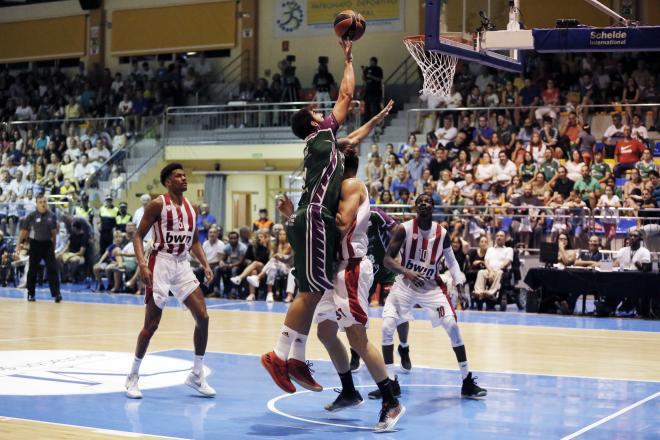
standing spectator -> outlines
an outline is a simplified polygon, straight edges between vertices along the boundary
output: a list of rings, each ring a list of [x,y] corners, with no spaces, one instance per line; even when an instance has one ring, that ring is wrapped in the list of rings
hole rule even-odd
[[[113,198],[109,196],[106,196],[104,205],[99,209],[100,229],[99,227],[100,237],[100,241],[99,248],[105,250],[113,241],[113,231],[116,225],[116,218],[118,214],[118,208],[113,205]]]
[[[527,77],[524,80],[524,87],[521,88],[518,94],[518,99],[517,106],[522,107],[528,107],[528,109],[521,110],[516,110],[517,118],[518,122],[522,118],[527,118],[532,107],[536,107],[540,104],[541,98],[541,93],[536,85],[533,84],[531,78]]]
[[[599,213],[600,215],[604,230],[606,240],[605,249],[610,249],[611,241],[616,237],[616,226],[618,215],[616,209],[622,207],[621,202],[611,186],[605,186],[605,192],[600,197],[597,204],[598,208],[601,208]]]
[[[623,131],[626,126],[622,123],[622,116],[618,113],[612,114],[612,124],[605,131],[603,135],[602,141],[605,145],[605,158],[613,158],[616,144],[624,138],[624,131]]]
[[[636,163],[640,160],[644,147],[642,143],[631,137],[631,129],[627,126],[623,127],[624,138],[616,143],[615,150],[615,156],[616,164],[613,171],[615,178],[620,178],[626,170],[635,168]]]
[[[273,221],[268,218],[268,210],[264,208],[259,210],[259,219],[253,223],[252,228],[253,231],[266,230],[271,230],[273,226]]]
[[[27,278],[27,293],[28,301],[35,301],[35,291],[37,274],[42,260],[45,262],[51,294],[57,304],[62,300],[60,292],[59,275],[54,250],[59,227],[54,214],[48,209],[45,196],[41,193],[37,198],[37,209],[25,217],[22,222],[17,246],[19,251],[24,248],[27,240],[29,239],[29,262]]]
[[[202,203],[200,206],[200,213],[197,217],[197,228],[199,239],[202,243],[207,240],[207,232],[211,226],[216,224],[217,220],[214,215],[209,212],[209,207],[207,203]]]
[[[591,130],[590,125],[586,124],[582,126],[582,129],[578,135],[579,152],[585,164],[590,165],[593,157],[596,143],[596,138],[591,134]]]
[[[363,78],[365,85],[365,91],[364,95],[365,107],[364,120],[369,121],[374,116],[380,112],[383,91],[382,89],[383,73],[382,69],[378,65],[378,61],[376,57],[370,57],[369,66],[362,68]]]
[[[116,218],[116,229],[125,233],[127,224],[132,221],[132,217],[127,211],[127,202],[120,202],[118,209],[118,212]]]
[[[623,90],[621,101],[624,104],[638,104],[641,100],[641,90],[634,78],[630,77],[627,81],[626,85]],[[636,107],[632,106],[625,107],[627,116],[627,120],[631,121],[633,113],[635,113]]]
[[[312,84],[316,92],[314,99],[317,102],[327,102],[331,101],[330,92],[332,87],[336,85],[333,75],[328,70],[328,61],[327,57],[319,57],[319,65],[317,73],[313,76]]]

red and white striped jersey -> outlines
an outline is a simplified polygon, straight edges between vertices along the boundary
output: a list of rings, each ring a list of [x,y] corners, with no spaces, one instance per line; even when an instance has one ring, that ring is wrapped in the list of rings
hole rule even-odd
[[[369,225],[370,215],[371,214],[370,207],[369,197],[366,185],[362,184],[364,192],[364,200],[359,206],[353,223],[342,240],[341,245],[341,259],[346,260],[354,258],[361,258],[366,257],[368,245],[368,237],[367,233]]]
[[[401,249],[401,264],[406,268],[422,274],[427,280],[422,287],[415,286],[411,281],[406,279],[401,275],[397,275],[397,281],[409,289],[419,292],[425,292],[439,287],[435,279],[439,276],[438,269],[438,265],[443,254],[443,249],[450,247],[450,241],[447,232],[438,222],[431,222],[431,228],[427,230],[420,230],[417,219],[413,219],[402,224],[405,229],[406,237],[405,243]]]
[[[176,206],[168,194],[159,196],[163,202],[163,206],[159,218],[152,226],[154,241],[153,246],[153,250],[157,252],[171,254],[177,256],[187,254],[191,247],[196,226],[196,213],[191,203],[183,196],[183,202],[181,206]]]

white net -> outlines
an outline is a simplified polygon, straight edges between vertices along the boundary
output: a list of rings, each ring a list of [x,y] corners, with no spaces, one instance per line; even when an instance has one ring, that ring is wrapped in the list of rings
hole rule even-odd
[[[444,53],[436,52],[430,52],[425,50],[424,36],[406,37],[404,43],[411,55],[416,61],[422,70],[423,78],[423,84],[422,93],[429,96],[440,97],[444,97],[450,95],[457,62],[458,58]]]

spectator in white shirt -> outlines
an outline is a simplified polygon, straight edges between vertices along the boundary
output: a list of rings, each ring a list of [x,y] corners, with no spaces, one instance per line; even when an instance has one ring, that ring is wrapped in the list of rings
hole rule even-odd
[[[122,149],[126,145],[127,139],[126,135],[125,135],[121,126],[117,126],[115,129],[115,134],[112,140],[112,151],[115,152]]]
[[[119,94],[120,90],[120,89],[124,87],[124,84],[121,73],[117,72],[115,75],[114,79],[111,84],[111,90],[112,90],[114,94]]]
[[[33,167],[31,163],[27,161],[27,156],[21,156],[20,163],[21,164],[17,167],[16,172],[21,171],[23,175],[24,176],[28,176],[32,171]]]
[[[510,184],[512,178],[517,175],[517,168],[515,164],[509,159],[504,151],[500,151],[498,157],[498,162],[494,165],[495,169],[495,180],[499,182],[502,186],[506,186]]]
[[[141,206],[136,209],[133,216],[133,222],[139,227],[142,218],[144,214],[145,207],[151,200],[151,196],[145,193],[140,196],[140,200]],[[146,241],[150,241],[152,236],[151,227],[148,232],[143,239]]]
[[[13,192],[15,194],[20,198],[24,197],[27,191],[31,186],[31,184],[25,180],[23,180],[23,173],[18,169],[15,174],[15,178],[11,181],[9,185],[8,190]]]
[[[35,115],[33,110],[26,98],[22,98],[20,104],[15,111],[15,117],[17,121],[29,121],[35,119]]]
[[[613,156],[614,149],[618,141],[623,140],[625,136],[624,134],[624,130],[627,126],[622,123],[622,117],[619,113],[612,114],[612,124],[605,131],[603,135],[602,142],[606,144],[610,149],[612,154],[607,153],[605,157],[609,157]]]
[[[492,183],[494,183],[494,179],[496,172],[495,168],[491,161],[491,156],[486,152],[482,154],[482,158],[481,163],[476,166],[475,177],[475,182],[479,188],[485,191],[489,190]]]
[[[105,140],[102,138],[98,138],[96,141],[96,146],[87,153],[89,161],[97,168],[98,168],[109,159],[110,155],[110,151],[106,148],[105,144]]]
[[[219,280],[221,279],[221,275],[219,265],[224,257],[224,252],[225,244],[219,238],[219,230],[213,226],[208,231],[208,237],[202,246],[207,260],[211,269],[213,270],[214,278],[208,286],[210,293],[216,289],[219,288]],[[200,274],[203,278],[203,268]]]
[[[639,271],[648,271],[651,261],[651,256],[649,250],[642,245],[640,231],[632,230],[628,234],[630,245],[622,248],[616,253],[614,266],[617,266],[624,270]]]
[[[486,268],[478,271],[474,291],[475,296],[482,301],[495,299],[501,287],[501,278],[504,270],[509,268],[513,260],[513,249],[509,247],[505,247],[505,241],[506,237],[504,231],[500,231],[496,233],[495,242],[495,246],[488,249],[485,255],[484,261]]]
[[[455,139],[458,132],[456,127],[453,126],[453,121],[452,117],[448,115],[443,120],[443,126],[437,129],[435,133],[438,139],[438,143],[444,146]]]
[[[95,172],[95,167],[88,162],[88,155],[84,154],[80,156],[80,160],[74,169],[74,175],[77,181],[80,188],[84,188],[86,179],[90,176]]]
[[[646,127],[642,125],[641,118],[639,114],[634,114],[632,120],[631,137],[638,140],[642,142],[649,138],[648,131]]]

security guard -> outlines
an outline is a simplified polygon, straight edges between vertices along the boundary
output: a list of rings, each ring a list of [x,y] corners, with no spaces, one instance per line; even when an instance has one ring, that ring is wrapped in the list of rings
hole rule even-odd
[[[113,199],[110,195],[105,198],[105,204],[99,209],[100,227],[100,249],[104,251],[113,241],[113,231],[116,225],[116,219],[118,212],[118,208],[113,205]]]
[[[27,279],[28,301],[35,301],[35,291],[37,271],[42,260],[45,262],[51,294],[57,304],[61,301],[60,286],[58,268],[54,252],[58,227],[58,223],[54,213],[48,210],[46,198],[42,193],[36,197],[36,211],[30,213],[22,219],[18,243],[18,252],[24,247],[27,238],[29,237],[29,265]]]
[[[127,203],[122,201],[119,205],[119,210],[116,219],[116,229],[122,232],[126,232],[126,224],[132,221],[132,217],[127,211]]]

